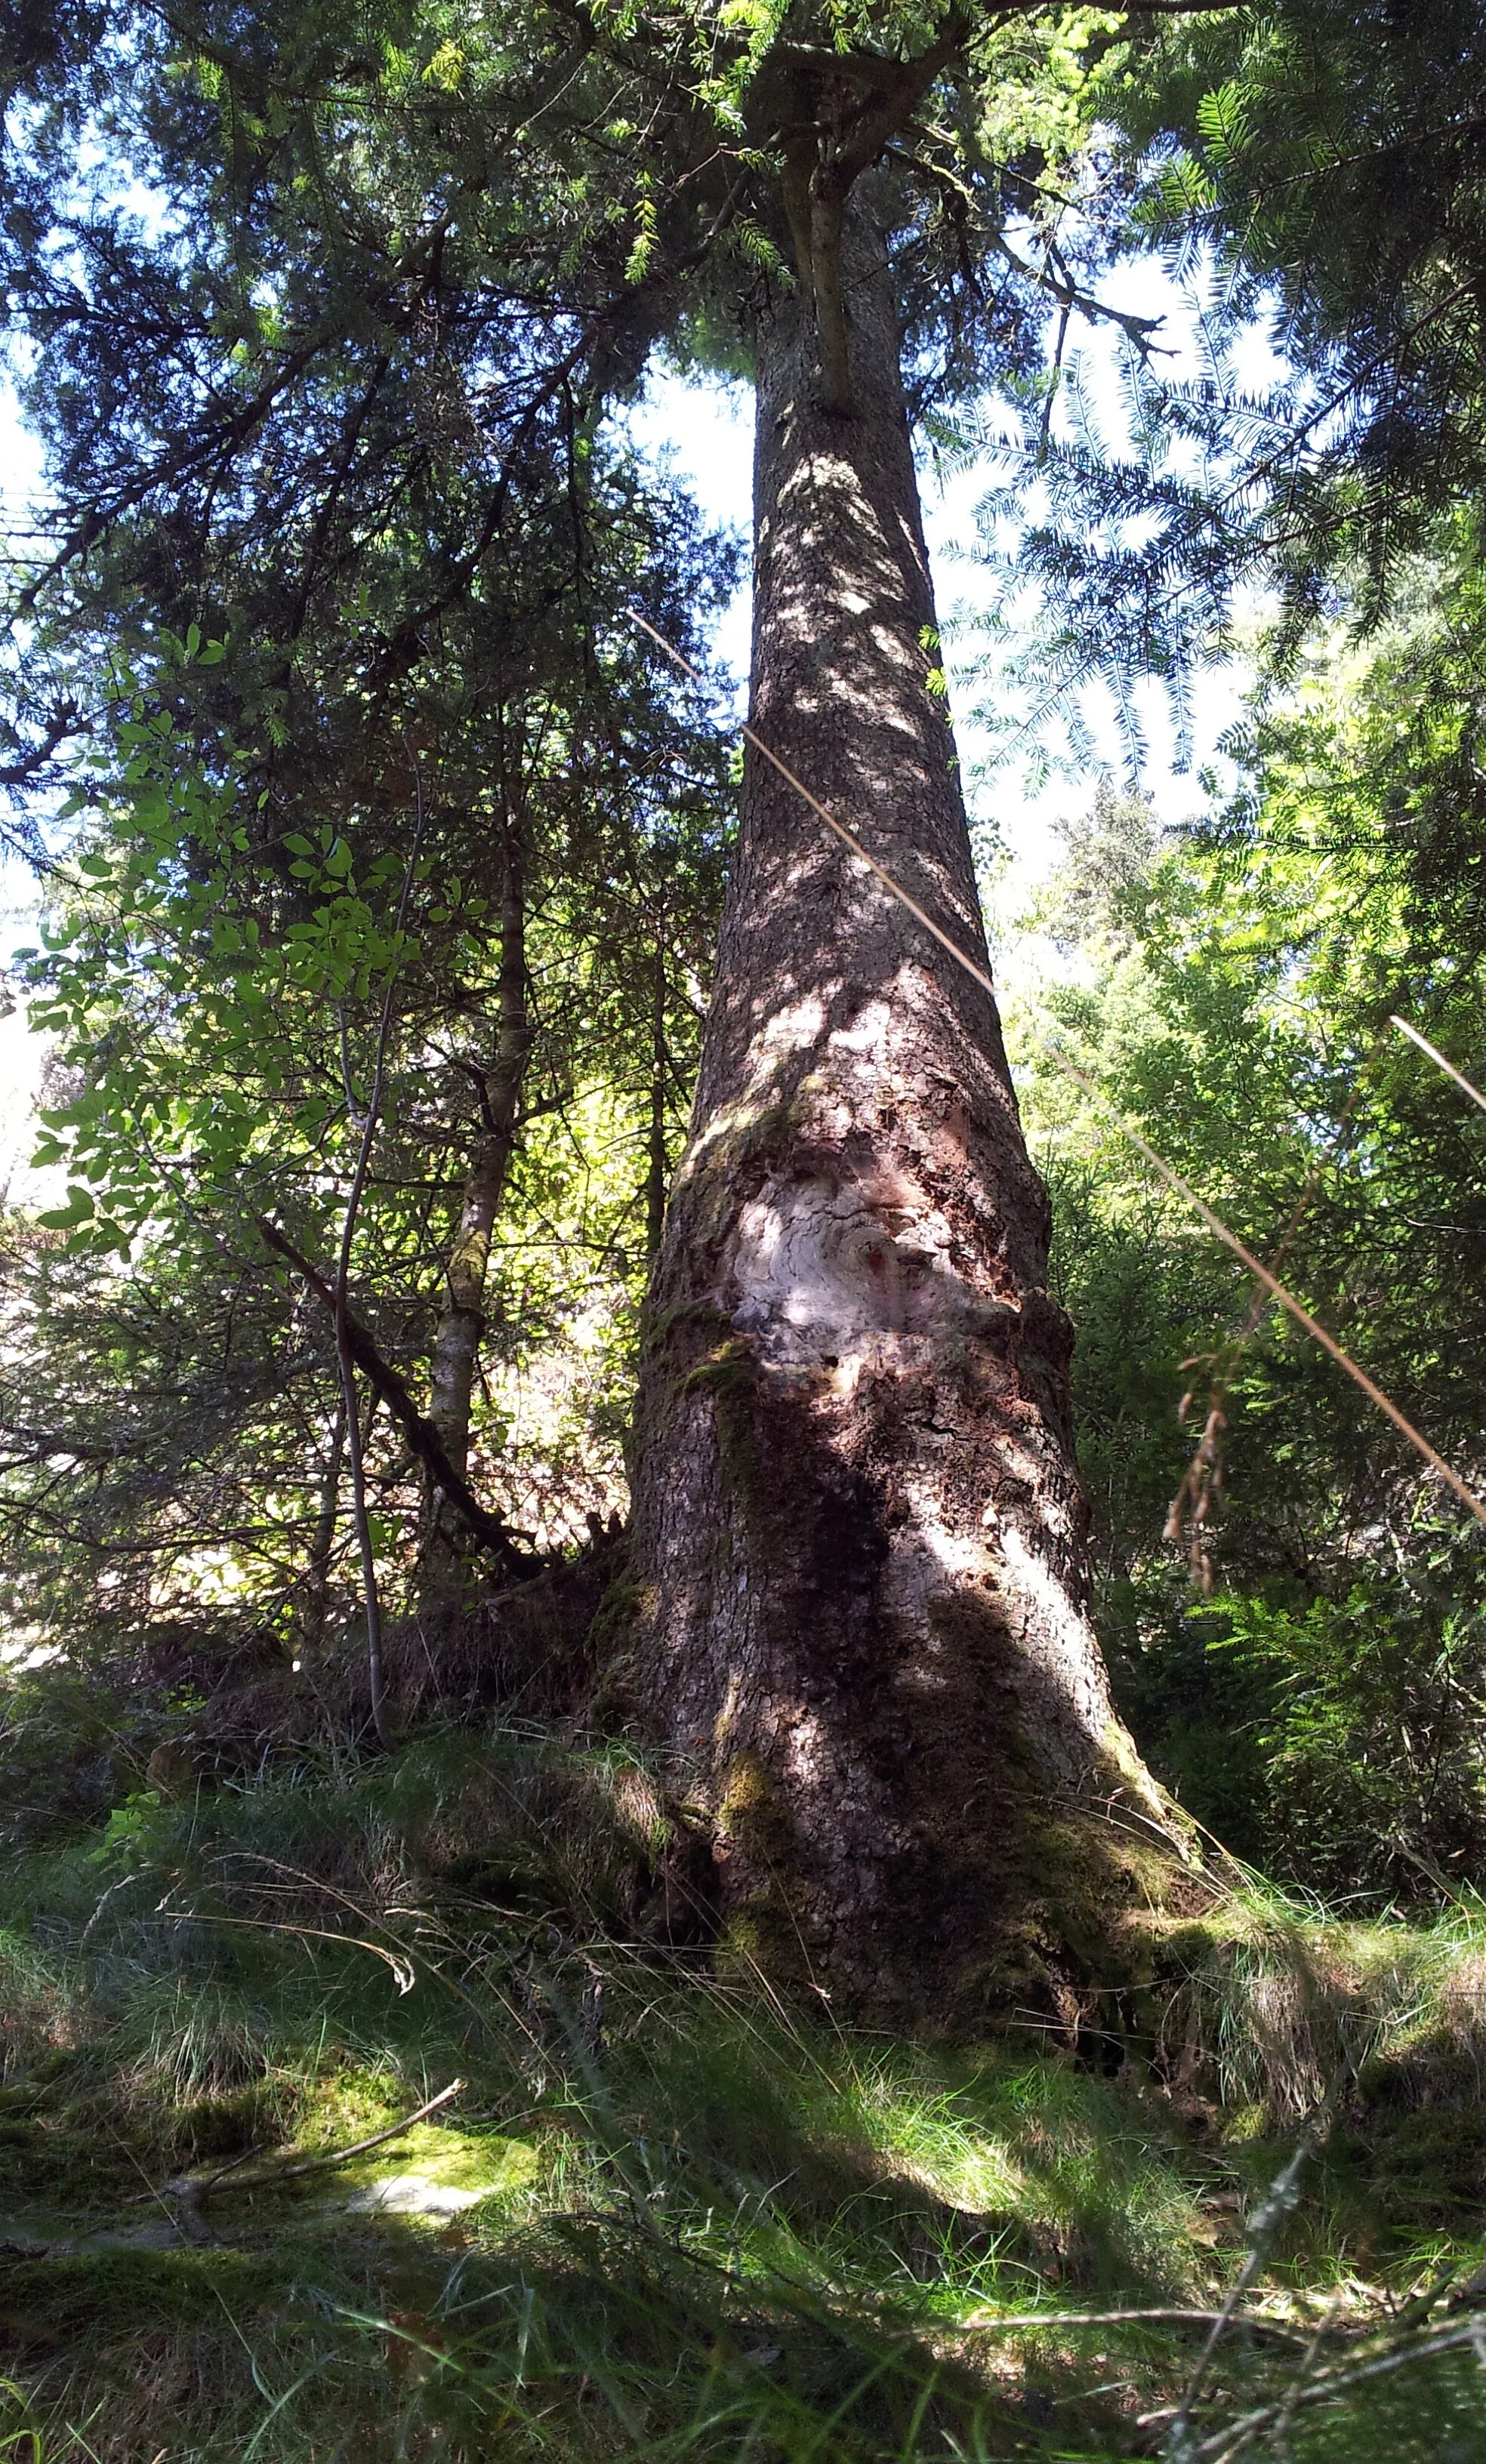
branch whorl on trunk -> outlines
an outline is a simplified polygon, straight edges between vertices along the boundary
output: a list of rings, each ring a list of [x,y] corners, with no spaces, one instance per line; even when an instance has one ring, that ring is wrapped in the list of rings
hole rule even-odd
[[[853,384],[842,264],[844,217],[854,184],[906,128],[930,86],[963,48],[970,29],[961,13],[952,11],[938,39],[922,54],[907,61],[890,61],[869,53],[837,54],[805,44],[776,44],[756,81],[751,119],[766,118],[785,155],[782,194],[802,289],[810,302],[818,353],[820,403],[843,413],[853,406]]]

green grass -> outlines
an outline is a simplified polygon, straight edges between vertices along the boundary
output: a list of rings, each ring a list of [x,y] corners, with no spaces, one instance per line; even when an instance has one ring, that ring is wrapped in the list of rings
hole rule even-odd
[[[575,1745],[530,1732],[428,1732],[380,1763],[307,1753],[169,1804],[140,1789],[89,1826],[32,1828],[0,1879],[0,2454],[49,2464],[531,2458],[866,2464],[1156,2454],[1203,2338],[1200,2323],[1103,2321],[1109,2310],[1215,2306],[1233,2280],[1271,2185],[1318,2104],[1326,2112],[1297,2206],[1267,2233],[1250,2306],[1297,2342],[1233,2329],[1195,2407],[1189,2452],[1216,2459],[1246,2413],[1295,2399],[1233,2455],[1486,2463],[1486,2377],[1448,2294],[1410,2329],[1400,2307],[1451,2266],[1458,2287],[1486,2257],[1486,2132],[1480,2113],[1486,1911],[1461,1903],[1436,1926],[1349,1925],[1249,1885],[1163,1934],[1122,2063],[1112,2013],[1076,2047],[1031,2035],[967,2049],[857,2037],[781,2008],[762,1977],[729,1976],[657,1941],[653,1866],[665,1820],[644,1769],[618,1744]],[[341,2171],[209,2202],[210,2244],[184,2240],[153,2190],[181,2171],[343,2147],[459,2078],[466,2087],[437,2117]],[[404,2173],[479,2197],[446,2215],[346,2210],[347,2197]],[[1323,2376],[1392,2356],[1406,2365],[1325,2396]],[[1297,2358],[1330,2314],[1306,2380]]]

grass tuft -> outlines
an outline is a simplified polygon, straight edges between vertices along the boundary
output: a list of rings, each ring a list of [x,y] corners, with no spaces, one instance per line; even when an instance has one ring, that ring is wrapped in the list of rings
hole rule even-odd
[[[1463,1900],[1437,1925],[1351,1925],[1253,1885],[1162,1933],[1146,2053],[1110,2075],[1106,2029],[1095,2062],[1003,2042],[953,2050],[854,2036],[785,2010],[757,1972],[660,1945],[654,1907],[668,1822],[654,1778],[623,1745],[529,1730],[428,1731],[376,1763],[308,1752],[173,1800],[122,1783],[117,1803],[28,1833],[0,1880],[0,2452],[50,2464],[301,2464],[406,2458],[861,2464],[1152,2454],[1215,2309],[1254,2247],[1253,2326],[1226,2334],[1193,2418],[1196,2440],[1252,2414],[1259,2426],[1235,2456],[1486,2459],[1469,2285],[1482,2263],[1480,2098],[1486,1909]],[[407,2134],[344,2166],[246,2188],[276,2164],[331,2154],[409,2113],[457,2076],[463,2093]],[[1263,2225],[1266,2192],[1306,2129],[1318,2142],[1297,2207]],[[237,2164],[195,2208],[165,2186]],[[1385,2351],[1385,2375],[1341,2382]]]

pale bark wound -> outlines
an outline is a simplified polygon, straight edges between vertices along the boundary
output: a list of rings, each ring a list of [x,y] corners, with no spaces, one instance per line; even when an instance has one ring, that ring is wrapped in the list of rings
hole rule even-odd
[[[1025,1150],[995,1008],[751,751],[696,1107],[653,1286],[638,1426],[632,1570],[635,1695],[713,1815],[721,1908],[758,1956],[792,1964],[847,2010],[876,2017],[974,2011],[1014,1984],[1048,1876],[1060,1809],[1117,1788],[1121,1767],[1154,1811],[1119,1725],[1087,1613],[1084,1503],[1074,1463],[1068,1394],[1069,1324],[1045,1290],[1049,1204]],[[883,246],[864,206],[852,202],[843,246],[853,411],[821,400],[817,336],[803,295],[778,297],[759,328],[753,725],[981,965],[987,963],[951,728],[929,684],[935,624]]]

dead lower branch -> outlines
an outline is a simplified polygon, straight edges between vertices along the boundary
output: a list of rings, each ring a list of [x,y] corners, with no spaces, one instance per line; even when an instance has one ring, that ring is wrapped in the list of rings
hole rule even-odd
[[[505,1573],[518,1579],[540,1570],[499,1520],[479,1504],[469,1485],[451,1462],[437,1429],[420,1411],[407,1384],[380,1352],[371,1332],[348,1310],[344,1324],[349,1354],[397,1420],[413,1453],[467,1528],[499,1561]],[[258,1216],[255,1223],[267,1244],[297,1270],[308,1288],[334,1320],[337,1306],[334,1288],[313,1265],[267,1217]]]
[[[459,2077],[413,2111],[357,2143],[285,2166],[272,2167],[252,2174],[239,2172],[231,2165],[207,2177],[188,2176],[173,2180],[129,2203],[137,2206],[154,2198],[171,2201],[198,2214],[205,2200],[230,2180],[233,2192],[277,2189],[285,2184],[338,2167],[403,2135],[460,2094],[467,2082]]]

